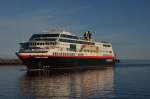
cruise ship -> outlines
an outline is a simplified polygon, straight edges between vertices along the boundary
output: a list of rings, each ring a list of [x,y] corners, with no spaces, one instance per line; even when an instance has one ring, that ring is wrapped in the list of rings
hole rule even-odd
[[[42,69],[61,68],[68,68],[77,67],[79,66],[85,68],[88,66],[92,66],[97,65],[97,66],[108,65],[112,64],[111,65],[115,64],[116,57],[112,48],[112,44],[108,42],[100,41],[99,42],[95,40],[92,36],[92,33],[89,31],[85,32],[82,37],[77,36],[72,33],[73,32],[61,31],[52,31],[54,32],[48,31],[50,32],[45,32],[38,34],[33,34],[30,39],[26,42],[24,42],[20,43],[20,48],[16,53],[17,56],[22,60],[23,64],[27,66],[28,69]]]

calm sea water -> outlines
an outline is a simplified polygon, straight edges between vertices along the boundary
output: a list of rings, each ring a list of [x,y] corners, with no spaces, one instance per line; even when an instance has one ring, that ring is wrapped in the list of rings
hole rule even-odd
[[[0,99],[150,99],[150,61],[129,60],[127,61],[123,61],[115,66],[116,67],[109,67],[96,69],[76,70],[63,71],[59,70],[55,71],[33,72],[28,72],[24,70],[26,66],[0,66]]]

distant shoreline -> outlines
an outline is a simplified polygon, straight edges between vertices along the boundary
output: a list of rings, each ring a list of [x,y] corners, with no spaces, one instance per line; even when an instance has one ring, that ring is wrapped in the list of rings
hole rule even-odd
[[[0,59],[0,66],[3,65],[22,65],[22,62],[18,59]]]

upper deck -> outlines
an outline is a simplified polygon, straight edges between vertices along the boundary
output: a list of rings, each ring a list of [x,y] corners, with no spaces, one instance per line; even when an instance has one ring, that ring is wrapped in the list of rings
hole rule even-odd
[[[56,45],[59,46],[58,44],[61,43],[65,43],[71,45],[69,44],[86,45],[91,45],[102,46],[106,48],[111,47],[111,44],[107,42],[97,42],[92,38],[90,36],[89,40],[88,37],[85,37],[85,33],[83,37],[79,37],[75,35],[71,34],[73,33],[62,31],[64,32],[46,32],[39,34],[33,34],[29,40],[28,42],[20,43],[21,44],[21,48],[24,49],[33,49],[44,48],[42,49],[49,48],[55,48]]]
[[[92,40],[86,40],[83,38],[81,38],[77,36],[72,34],[73,33],[67,32],[53,33],[49,33],[49,35],[47,31],[45,35],[45,33],[43,34],[33,34],[31,38],[30,37],[29,42],[33,42],[38,41],[36,42],[41,41],[49,42],[53,41],[60,42],[58,41],[63,42],[70,43],[85,44],[90,44],[94,45],[94,41]]]

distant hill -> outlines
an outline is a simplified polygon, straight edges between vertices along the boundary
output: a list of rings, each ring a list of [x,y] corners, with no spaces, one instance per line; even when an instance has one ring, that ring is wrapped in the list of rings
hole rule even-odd
[[[0,65],[19,65],[23,63],[18,59],[6,59],[0,58]]]

